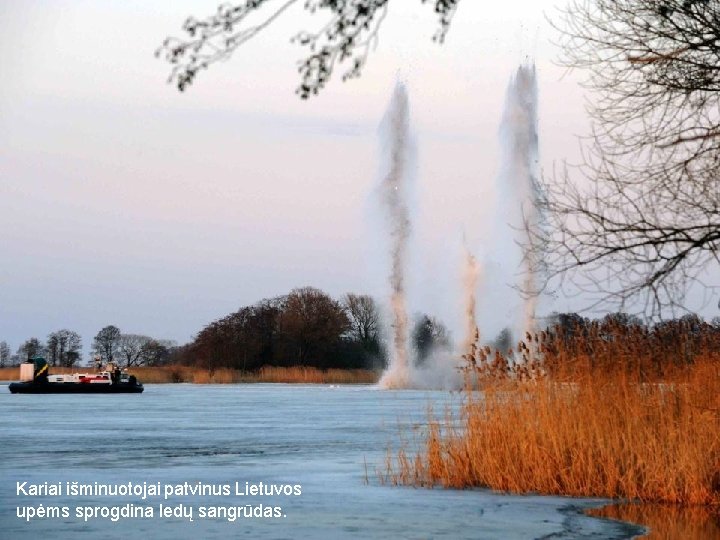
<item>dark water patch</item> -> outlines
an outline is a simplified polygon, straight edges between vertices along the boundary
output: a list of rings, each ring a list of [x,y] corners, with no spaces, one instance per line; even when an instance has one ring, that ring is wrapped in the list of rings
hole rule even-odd
[[[560,513],[564,516],[561,530],[537,538],[537,540],[585,540],[602,538],[606,540],[623,540],[633,538],[643,533],[645,528],[636,524],[612,520],[596,520],[589,516],[594,509],[588,510],[587,506],[583,505],[570,504],[560,509]]]

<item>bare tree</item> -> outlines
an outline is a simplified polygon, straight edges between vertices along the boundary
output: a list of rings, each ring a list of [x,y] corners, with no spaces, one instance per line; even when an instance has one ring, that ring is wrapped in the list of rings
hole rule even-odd
[[[0,367],[5,367],[9,365],[10,357],[10,349],[6,341],[0,341]]]
[[[221,4],[213,15],[200,19],[188,17],[181,28],[187,35],[183,38],[167,37],[155,55],[164,57],[173,67],[168,82],[174,83],[181,92],[192,83],[199,71],[213,64],[227,59],[241,46],[266,28],[295,5],[301,5],[312,14],[319,12],[327,15],[323,25],[314,32],[301,31],[292,40],[308,49],[309,55],[298,64],[301,81],[296,92],[303,100],[318,93],[330,78],[336,65],[343,64],[347,66],[342,76],[343,80],[359,77],[371,50],[377,45],[379,29],[387,13],[389,0],[260,0],[247,0],[233,4]],[[440,43],[444,40],[459,0],[430,0],[440,20],[440,28],[433,38]]]
[[[117,355],[122,365],[126,367],[139,366],[145,364],[148,358],[148,353],[152,352],[152,344],[154,340],[148,336],[135,334],[121,334],[118,339],[117,346]]]
[[[81,336],[76,332],[64,329],[53,333],[49,336],[47,349],[49,355],[51,355],[50,342],[54,340],[55,346],[55,350],[57,365],[69,367],[75,364],[79,358],[82,345]]]
[[[327,367],[322,365],[322,360],[326,355],[327,351],[338,343],[342,335],[346,333],[349,328],[349,320],[341,304],[320,290],[312,287],[305,287],[292,290],[286,298],[284,307],[279,316],[278,324],[281,333],[287,339],[297,361],[301,365],[316,365],[316,367]]]
[[[104,363],[113,362],[117,353],[119,339],[121,334],[121,332],[116,326],[110,325],[103,328],[98,332],[93,341],[93,354],[99,356]]]
[[[418,364],[423,364],[433,351],[440,350],[448,350],[450,346],[450,334],[446,326],[437,318],[424,314],[420,314],[416,316],[411,338],[415,350],[417,354],[417,360]]]
[[[17,355],[21,362],[30,361],[37,356],[41,356],[45,354],[45,350],[38,338],[31,338],[26,341],[18,348]]]
[[[46,345],[47,354],[48,356],[47,361],[49,366],[55,366],[60,364],[59,359],[59,347],[58,338],[55,334],[57,333],[51,333],[48,337]]]
[[[163,365],[169,357],[171,348],[175,347],[176,343],[170,340],[158,340],[152,339],[143,345],[141,356],[143,365],[152,366]]]
[[[682,308],[690,284],[702,282],[703,273],[717,265],[720,245],[720,21],[720,5],[717,1],[659,0],[573,0],[557,26],[563,33],[564,64],[589,70],[586,85],[592,90],[589,111],[594,124],[592,134],[586,141],[583,163],[575,167],[565,167],[543,183],[546,230],[535,232],[532,247],[543,250],[548,278],[559,277],[561,286],[572,284],[571,290],[594,294],[593,306],[602,303],[654,317]]]
[[[364,346],[378,341],[378,337],[380,320],[380,316],[375,300],[370,296],[347,293],[342,301],[343,305],[348,315],[350,326],[350,332],[353,338],[359,342]]]
[[[241,307],[239,310],[209,324],[199,332],[192,344],[185,350],[178,352],[185,362],[198,363],[208,368],[229,367],[245,370],[254,370],[266,365],[271,365],[275,363],[278,350],[278,325],[277,321],[285,303],[284,297],[263,300],[252,306]]]
[[[61,366],[70,367],[78,361],[82,345],[81,336],[77,333],[68,329],[64,329],[51,333],[48,337],[46,348],[48,357],[48,363],[52,366]]]

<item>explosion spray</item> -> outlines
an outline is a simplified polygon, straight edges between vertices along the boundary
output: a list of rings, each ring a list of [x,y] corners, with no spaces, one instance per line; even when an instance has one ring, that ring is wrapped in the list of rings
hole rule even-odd
[[[383,144],[388,145],[387,172],[383,179],[380,187],[383,205],[386,213],[390,244],[391,266],[389,281],[391,291],[390,304],[392,310],[390,365],[381,378],[380,385],[386,388],[404,388],[409,386],[410,376],[408,321],[405,293],[405,267],[407,247],[411,228],[409,213],[405,199],[405,190],[409,174],[410,139],[408,98],[405,86],[402,82],[398,81],[380,129]]]
[[[480,335],[475,313],[476,311],[476,293],[478,282],[480,275],[480,267],[478,262],[467,246],[465,246],[465,255],[463,267],[463,290],[464,310],[463,314],[464,324],[464,337],[461,347],[460,355],[470,355],[474,357],[474,348],[476,343],[479,344]]]
[[[503,154],[503,163],[501,182],[509,184],[515,204],[520,205],[510,209],[514,215],[513,226],[520,227],[528,233],[538,226],[538,198],[537,167],[538,157],[537,104],[537,88],[536,71],[533,64],[520,66],[508,85],[505,107],[500,130]],[[521,288],[525,296],[522,327],[523,334],[535,331],[535,313],[537,302],[537,291],[536,276],[538,261],[529,248],[531,238],[527,237],[520,242],[524,246],[522,262],[524,273]]]

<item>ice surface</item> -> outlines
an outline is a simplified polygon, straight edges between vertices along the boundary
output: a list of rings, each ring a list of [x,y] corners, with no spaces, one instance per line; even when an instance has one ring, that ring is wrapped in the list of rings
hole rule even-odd
[[[178,385],[148,385],[142,395],[13,395],[0,385],[0,433],[0,538],[107,539],[257,538],[280,539],[408,538],[432,539],[628,538],[639,530],[623,524],[582,516],[577,509],[600,502],[540,496],[505,496],[484,490],[462,491],[381,486],[374,471],[383,463],[388,444],[397,444],[401,434],[411,439],[426,420],[430,403],[438,413],[446,406],[457,407],[461,396],[444,392],[418,391],[383,391],[371,386],[247,385]],[[197,520],[191,523],[179,519],[125,520],[115,523],[101,518],[85,523],[73,519],[23,521],[14,517],[17,504],[145,504],[140,500],[41,498],[20,501],[15,492],[15,482],[76,481],[85,482],[201,482],[208,483],[253,482],[300,483],[304,491],[300,497],[251,501],[282,504],[287,517],[273,520]],[[204,499],[189,497],[172,501],[195,505],[248,503],[238,498]],[[370,484],[365,484],[365,462]]]

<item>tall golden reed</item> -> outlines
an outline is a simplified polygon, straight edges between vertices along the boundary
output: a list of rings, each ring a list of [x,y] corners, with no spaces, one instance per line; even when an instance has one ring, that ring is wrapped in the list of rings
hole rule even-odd
[[[499,353],[478,347],[468,358],[466,400],[458,419],[431,420],[420,450],[413,458],[406,449],[390,458],[382,479],[396,483],[444,486],[458,488],[481,486],[508,492],[608,497],[720,508],[720,353],[714,344],[695,344],[692,356],[680,357],[670,343],[648,337],[642,328],[628,334],[608,327],[596,332],[579,332],[571,339],[553,332],[531,337],[519,345],[514,362]],[[667,359],[657,357],[666,348]]]

